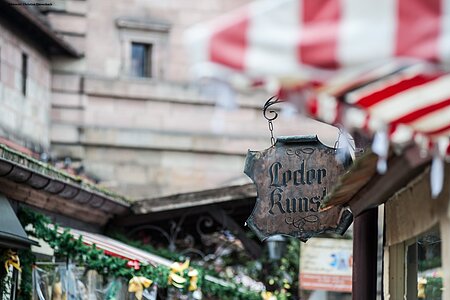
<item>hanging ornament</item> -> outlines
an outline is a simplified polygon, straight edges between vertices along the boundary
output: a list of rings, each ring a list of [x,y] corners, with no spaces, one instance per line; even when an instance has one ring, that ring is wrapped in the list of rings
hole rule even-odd
[[[276,300],[277,298],[272,292],[268,291],[265,291],[261,293],[262,299],[265,300]]]
[[[21,272],[20,261],[18,256],[17,253],[11,250],[8,250],[6,255],[7,257],[7,258],[4,264],[5,266],[6,271],[8,272],[11,266]]]
[[[377,171],[381,174],[385,174],[387,170],[387,162],[389,147],[389,141],[388,137],[387,130],[385,127],[384,129],[378,130],[375,134],[372,146],[372,151],[376,154],[378,155]]]
[[[181,273],[185,270],[189,268],[190,260],[186,260],[184,263],[174,262],[171,266],[171,272],[174,273]]]
[[[355,144],[353,139],[349,133],[341,126],[339,126],[339,131],[337,140],[334,146],[336,150],[336,159],[339,161],[343,161],[345,165],[347,165],[351,164],[351,162],[355,160]]]
[[[188,291],[194,291],[198,289],[198,281],[199,273],[196,269],[189,267],[190,262],[191,261],[187,260],[183,263],[175,262],[171,265],[171,271],[168,278],[168,283],[180,289],[184,288],[186,283],[188,280],[184,277],[186,269],[188,271],[187,276],[189,277],[189,282]]]
[[[152,280],[142,276],[136,276],[129,280],[128,292],[132,292],[135,293],[135,297],[139,300],[141,300],[143,295],[144,288],[148,288],[152,283]]]
[[[446,139],[440,139],[435,145],[434,154],[431,166],[430,175],[430,184],[431,188],[432,198],[437,198],[443,189],[445,168],[444,163],[444,156],[445,158],[447,148],[449,144],[449,140],[445,138]]]
[[[198,284],[198,278],[199,274],[197,270],[190,268],[192,269],[188,272],[189,280],[189,285],[188,290],[190,291],[194,291],[198,289],[198,287],[197,282]]]
[[[440,193],[442,191],[444,178],[444,162],[442,158],[438,155],[434,155],[432,162],[430,174],[430,179],[432,198],[435,199]]]
[[[133,260],[132,261],[128,261],[127,263],[127,267],[134,268],[135,270],[139,270],[140,269],[140,265],[139,261]]]
[[[182,289],[187,280],[183,277],[173,272],[169,274],[168,283],[180,289]]]
[[[183,272],[189,267],[190,260],[186,260],[184,263],[174,262],[171,266],[171,271],[168,278],[168,283],[180,289],[183,288],[187,280],[182,276]]]
[[[421,276],[418,280],[418,287],[417,298],[422,299],[426,299],[426,293],[425,291],[427,283],[427,279],[422,277]]]

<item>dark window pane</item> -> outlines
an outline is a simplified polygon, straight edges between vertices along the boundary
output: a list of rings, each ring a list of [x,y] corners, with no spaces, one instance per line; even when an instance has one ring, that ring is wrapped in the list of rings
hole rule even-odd
[[[132,47],[131,74],[132,76],[141,77],[151,77],[151,44],[136,43],[132,43]]]
[[[26,96],[27,90],[27,77],[28,69],[27,71],[28,65],[28,56],[24,53],[22,53],[22,61],[21,78],[22,95]]]

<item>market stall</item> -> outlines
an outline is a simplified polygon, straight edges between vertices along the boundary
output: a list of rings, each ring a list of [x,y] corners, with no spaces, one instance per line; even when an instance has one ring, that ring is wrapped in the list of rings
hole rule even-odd
[[[170,299],[202,299],[203,294],[224,299],[261,299],[260,292],[249,290],[243,287],[206,274],[204,270],[190,266],[189,259],[179,262],[174,262],[107,237],[102,235],[60,227],[52,222],[48,217],[28,209],[22,209],[20,213],[21,222],[26,227],[32,224],[32,228],[28,231],[30,235],[48,244],[53,251],[50,260],[35,259],[30,251],[33,263],[22,266],[22,275],[32,273],[33,281],[22,281],[20,290],[32,293],[36,299],[44,300],[53,299],[108,299],[129,299],[131,294],[133,299],[156,299],[158,295]],[[26,300],[32,295],[24,295]]]
[[[323,202],[323,210],[343,205],[349,207],[355,217],[354,244],[353,295],[353,299],[376,299],[378,220],[383,218],[383,214],[378,215],[377,207],[385,202],[386,227],[389,239],[384,241],[384,266],[382,279],[387,297],[395,298],[412,297],[425,298],[427,293],[426,285],[437,287],[424,264],[441,254],[443,274],[443,289],[437,288],[445,299],[450,299],[449,289],[450,285],[448,259],[448,223],[448,161],[450,153],[450,91],[448,87],[448,65],[450,56],[449,1],[370,1],[285,0],[281,1],[255,1],[239,10],[207,23],[192,28],[186,32],[186,46],[192,58],[193,74],[199,78],[214,78],[228,83],[228,88],[241,89],[263,88],[269,93],[294,104],[300,113],[339,127],[342,131],[338,143],[352,152],[360,152],[352,169],[341,177],[337,186]],[[355,150],[347,137],[348,132],[357,137]],[[421,181],[420,193],[410,194]],[[421,217],[424,208],[433,217]],[[406,281],[389,279],[409,277]],[[429,246],[431,239],[438,247]]]
[[[36,245],[36,242],[28,238],[13,209],[9,201],[4,195],[0,194],[0,209],[2,216],[0,219],[0,262],[1,266],[0,271],[0,299],[17,299],[18,274],[21,270],[20,261],[17,250],[29,249],[31,245]]]

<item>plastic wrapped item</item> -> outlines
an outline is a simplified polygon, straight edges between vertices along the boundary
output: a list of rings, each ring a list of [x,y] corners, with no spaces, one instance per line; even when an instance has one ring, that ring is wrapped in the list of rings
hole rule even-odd
[[[158,288],[156,284],[153,284],[152,286],[147,289],[145,289],[143,295],[143,299],[150,300],[156,300],[157,298],[157,292]]]
[[[52,284],[51,300],[67,300],[67,270],[66,266],[58,266],[55,271],[55,275]]]
[[[33,270],[32,276],[33,280],[33,300],[46,300],[50,299],[50,280],[48,272],[38,267],[34,267]]]

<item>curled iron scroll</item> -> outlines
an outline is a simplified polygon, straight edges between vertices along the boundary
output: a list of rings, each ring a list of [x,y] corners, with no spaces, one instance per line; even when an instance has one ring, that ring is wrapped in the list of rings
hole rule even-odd
[[[286,224],[291,225],[300,230],[303,230],[304,225],[307,223],[316,223],[321,221],[317,215],[309,215],[305,217],[301,217],[297,219],[296,219],[292,217],[289,217],[285,219]]]
[[[292,149],[286,149],[286,154],[289,156],[295,155],[299,157],[302,157],[302,154],[310,155],[311,154],[315,151],[315,149],[311,147],[305,147],[303,148],[295,149],[295,151]]]
[[[272,97],[268,99],[264,105],[263,110],[263,114],[265,118],[269,121],[273,121],[274,120],[278,117],[278,113],[274,110],[272,110],[266,111],[270,108],[269,107],[275,104],[280,102],[279,98],[275,97],[277,96],[272,96]],[[271,118],[268,114],[269,113],[274,115]]]

